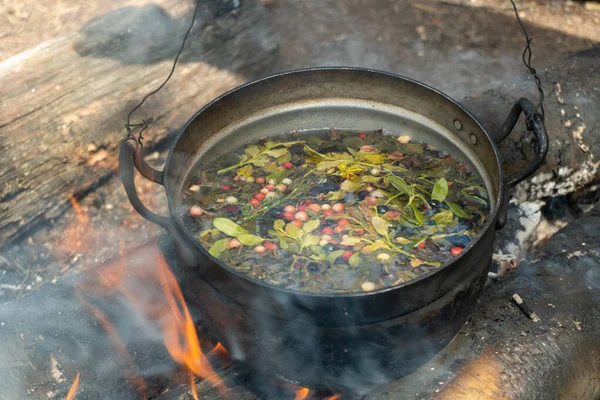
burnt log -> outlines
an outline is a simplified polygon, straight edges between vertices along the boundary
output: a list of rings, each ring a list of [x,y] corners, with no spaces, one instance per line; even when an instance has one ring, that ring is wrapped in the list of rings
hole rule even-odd
[[[89,21],[81,30],[49,41],[0,63],[0,86],[3,92],[2,112],[0,116],[0,147],[5,161],[0,166],[0,243],[5,244],[20,238],[37,224],[61,215],[68,206],[68,195],[85,193],[114,174],[117,168],[116,155],[119,142],[125,135],[124,125],[127,113],[149,92],[159,86],[168,74],[184,33],[191,20],[193,4],[170,0],[161,0],[152,5],[125,7]],[[169,137],[195,112],[213,98],[252,77],[269,70],[276,59],[278,47],[276,37],[265,10],[258,0],[238,1],[213,1],[203,3],[176,72],[160,94],[150,99],[133,117],[132,123],[154,116],[156,121],[147,133],[146,145],[151,145]]]
[[[546,163],[533,177],[518,185],[514,193],[514,198],[519,202],[536,200],[590,190],[597,191],[593,184],[600,182],[600,44],[595,47],[576,54],[554,65],[539,71],[545,93],[546,126],[550,139],[550,145]],[[523,75],[512,81],[509,81],[499,87],[465,99],[462,103],[474,113],[489,131],[493,132],[500,127],[508,111],[514,103],[517,95],[526,96],[536,103],[538,99],[533,80],[530,75]],[[531,144],[532,136],[527,134],[520,123],[520,128],[505,140],[500,147],[505,163],[507,174],[514,173],[525,166],[533,157]]]

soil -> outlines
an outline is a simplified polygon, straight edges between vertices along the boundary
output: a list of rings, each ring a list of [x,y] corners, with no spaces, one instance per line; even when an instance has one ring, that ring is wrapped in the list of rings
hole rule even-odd
[[[520,59],[524,41],[506,0],[426,0],[417,2],[384,0],[276,0],[268,2],[273,24],[280,37],[280,57],[276,70],[323,65],[345,65],[362,66],[395,72],[427,83],[458,99],[500,85],[507,78],[525,72]],[[0,253],[0,301],[15,299],[43,284],[94,266],[118,253],[147,242],[156,236],[158,230],[133,212],[116,175],[80,201],[81,209],[78,220],[74,209],[67,210],[60,218],[43,227],[21,243]],[[78,30],[90,19],[133,3],[129,1],[64,0],[45,4],[33,1],[1,0],[0,5],[0,60],[7,59],[61,35]],[[582,4],[560,0],[544,1],[522,0],[519,4],[533,40],[534,66],[544,67],[576,51],[588,48],[600,40],[600,13],[586,10]],[[161,187],[140,181],[143,200],[164,215],[166,207]],[[153,163],[160,166],[165,156],[165,148],[152,155]],[[136,7],[145,2],[137,0]]]

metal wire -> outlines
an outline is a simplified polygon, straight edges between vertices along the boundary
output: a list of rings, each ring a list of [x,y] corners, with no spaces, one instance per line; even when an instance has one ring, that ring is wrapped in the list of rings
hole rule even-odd
[[[143,106],[143,105],[148,98],[161,90],[171,78],[176,68],[179,59],[183,51],[185,44],[192,29],[202,0],[196,0],[196,5],[192,17],[191,22],[184,36],[180,47],[175,58],[170,72],[165,80],[154,90],[149,93],[129,112],[125,126],[127,134],[124,140],[133,140],[143,148],[143,133],[154,120],[154,118],[143,119],[140,123],[131,124],[131,118],[134,112]],[[137,139],[133,132],[136,128],[140,128]]]
[[[514,0],[510,0],[518,23],[520,26],[525,37],[526,45],[523,51],[522,58],[523,63],[533,77],[539,93],[539,101],[536,107],[543,121],[544,121],[545,113],[543,104],[544,98],[544,92],[542,88],[541,81],[538,75],[536,70],[531,66],[532,52],[531,45],[532,40],[529,35],[526,28],[521,19],[516,5]]]

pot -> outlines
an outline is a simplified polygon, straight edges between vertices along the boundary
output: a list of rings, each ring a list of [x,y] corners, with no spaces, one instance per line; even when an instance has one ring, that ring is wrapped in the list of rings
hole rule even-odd
[[[185,268],[181,282],[188,304],[198,309],[204,324],[229,351],[234,361],[253,373],[311,388],[358,394],[365,393],[383,382],[408,374],[438,352],[455,336],[467,319],[483,289],[491,261],[494,232],[505,224],[509,190],[532,173],[542,164],[547,152],[548,140],[542,119],[528,99],[520,99],[511,110],[505,123],[495,132],[487,132],[477,120],[456,102],[440,92],[421,83],[393,74],[358,68],[318,68],[285,72],[243,85],[219,97],[196,113],[182,129],[170,151],[163,171],[155,171],[142,160],[141,150],[128,141],[122,142],[119,159],[122,181],[133,207],[145,218],[165,228],[174,239]],[[181,196],[189,180],[190,172],[202,157],[225,154],[233,147],[287,131],[330,127],[358,130],[381,130],[411,136],[414,140],[428,143],[461,159],[480,175],[490,196],[491,214],[476,239],[457,258],[433,272],[401,285],[367,293],[335,294],[315,294],[277,288],[239,273],[211,256],[184,227]],[[497,144],[511,132],[521,113],[525,114],[528,127],[536,135],[537,147],[534,160],[516,176],[505,179]],[[170,216],[160,216],[148,210],[139,200],[133,183],[134,165],[143,176],[165,187]]]

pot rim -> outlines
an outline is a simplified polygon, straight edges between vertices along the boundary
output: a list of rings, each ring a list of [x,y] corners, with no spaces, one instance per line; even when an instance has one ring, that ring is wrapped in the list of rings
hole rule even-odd
[[[358,298],[366,296],[383,294],[421,282],[462,260],[474,248],[489,229],[494,229],[505,190],[504,172],[501,155],[496,144],[488,132],[474,115],[452,98],[439,90],[416,80],[397,74],[369,68],[342,66],[334,66],[330,67],[313,67],[289,70],[268,75],[242,84],[220,95],[205,105],[192,116],[182,127],[171,145],[165,164],[164,171],[168,170],[175,147],[180,138],[194,121],[206,110],[235,92],[241,91],[274,78],[289,75],[325,71],[354,71],[382,75],[412,83],[430,91],[444,98],[465,113],[485,135],[492,147],[496,160],[499,178],[499,182],[495,205],[486,222],[474,240],[468,245],[463,250],[458,256],[434,270],[415,279],[397,285],[368,292],[336,293],[315,293],[283,288],[267,284],[237,271],[209,254],[208,250],[192,237],[184,225],[173,204],[173,199],[168,195],[170,182],[168,173],[164,173],[164,185],[167,190],[167,202],[170,216],[187,241],[191,241],[196,248],[205,256],[227,271],[248,282],[261,286],[265,289],[292,295],[306,296],[317,299],[336,298]]]

